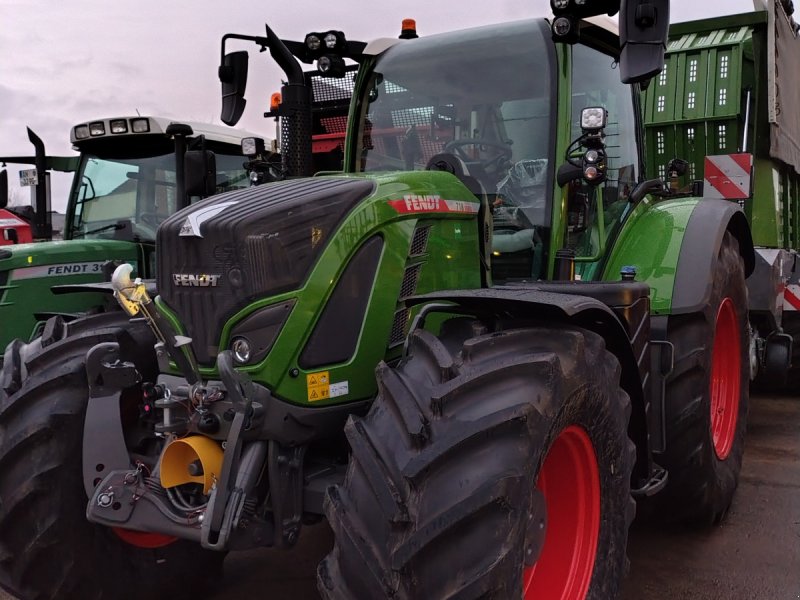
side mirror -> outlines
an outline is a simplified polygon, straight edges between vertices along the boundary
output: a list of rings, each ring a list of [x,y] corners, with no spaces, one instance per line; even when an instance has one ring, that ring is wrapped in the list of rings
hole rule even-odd
[[[242,115],[246,105],[245,93],[248,71],[248,53],[244,51],[237,51],[223,55],[223,62],[218,71],[219,78],[222,84],[222,103],[221,120],[226,124],[232,126],[238,122]]]
[[[5,208],[8,204],[8,178],[7,171],[4,169],[0,171],[0,209]]]
[[[620,69],[622,83],[637,83],[646,82],[663,70],[669,24],[669,0],[621,0],[621,7],[619,19],[620,41],[621,46]]]
[[[192,150],[186,152],[184,156],[184,167],[185,193],[187,197],[197,196],[206,197],[213,195],[216,191],[216,165],[215,156],[213,152],[206,150]]]

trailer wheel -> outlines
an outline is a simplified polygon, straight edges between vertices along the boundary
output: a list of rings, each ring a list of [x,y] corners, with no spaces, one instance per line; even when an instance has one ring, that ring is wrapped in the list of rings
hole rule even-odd
[[[463,597],[601,599],[616,597],[626,565],[627,530],[636,508],[629,493],[635,450],[626,433],[631,403],[619,386],[620,366],[598,335],[577,328],[541,326],[482,334],[466,339],[445,327],[440,339],[423,330],[413,333],[409,357],[395,369],[383,363],[376,369],[380,391],[366,418],[350,418],[345,430],[353,452],[344,483],[328,490],[325,509],[336,538],[334,549],[318,567],[318,587],[323,599],[431,599]]]
[[[137,532],[117,531],[88,522],[85,516],[88,499],[84,490],[81,459],[84,417],[88,399],[84,356],[95,341],[87,333],[82,355],[74,341],[70,347],[75,351],[61,358],[55,353],[24,381],[23,386],[0,406],[0,586],[24,599],[182,598],[208,589],[209,579],[221,574],[223,554],[204,551],[197,545]],[[131,358],[137,340],[148,339],[149,333],[143,323],[132,323],[115,336],[123,357]],[[152,371],[156,366],[141,358],[136,363],[144,369]],[[103,341],[109,341],[107,331],[99,334]],[[141,393],[138,387],[128,389],[129,393]]]
[[[749,395],[749,345],[747,319],[747,295],[743,265],[735,238],[726,232],[719,254],[713,278],[710,302],[702,312],[669,317],[668,338],[674,346],[674,369],[667,381],[665,402],[666,450],[659,461],[669,472],[668,485],[658,499],[661,516],[688,523],[709,524],[719,522],[727,512],[737,486],[744,447]]]

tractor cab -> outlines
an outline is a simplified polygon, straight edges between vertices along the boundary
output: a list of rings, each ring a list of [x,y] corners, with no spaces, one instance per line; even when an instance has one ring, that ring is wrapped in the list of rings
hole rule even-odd
[[[554,274],[556,252],[571,259],[570,270],[579,278],[592,279],[617,231],[641,170],[642,158],[636,136],[638,95],[621,82],[618,68],[619,52],[609,41],[617,33],[598,21],[582,22],[584,43],[553,45],[549,26],[543,21],[528,21],[405,41],[377,55],[368,67],[359,106],[358,134],[352,136],[348,168],[357,173],[436,170],[453,173],[483,202],[487,222],[491,222],[492,239],[486,250],[491,256],[493,281],[550,279]],[[570,89],[569,103],[558,103],[558,89]],[[596,120],[581,122],[585,113]]]

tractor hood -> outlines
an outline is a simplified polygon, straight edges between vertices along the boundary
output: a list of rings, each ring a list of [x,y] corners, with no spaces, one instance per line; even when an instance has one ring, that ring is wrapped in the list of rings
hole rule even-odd
[[[375,189],[375,183],[369,180],[340,177],[291,180],[253,187],[245,190],[218,195],[188,207],[165,220],[157,232],[157,273],[159,294],[184,325],[201,363],[213,362],[219,331],[230,316],[256,298],[271,296],[302,287],[314,263],[345,216]]]

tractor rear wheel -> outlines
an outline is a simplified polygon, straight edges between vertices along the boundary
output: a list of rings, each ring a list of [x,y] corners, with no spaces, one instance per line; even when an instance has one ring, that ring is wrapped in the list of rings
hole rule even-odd
[[[0,407],[0,585],[21,598],[32,599],[183,598],[207,589],[209,579],[221,574],[223,554],[204,551],[198,545],[150,534],[114,530],[88,522],[85,518],[87,499],[83,483],[82,462],[83,424],[89,395],[85,367],[85,354],[98,340],[110,342],[108,330],[95,336],[83,335],[83,349],[74,339],[63,357],[51,352],[24,381],[20,389],[5,399]],[[155,365],[140,348],[143,340],[153,340],[145,325],[139,321],[112,336],[120,345],[122,359],[134,360],[146,376],[152,376]],[[126,390],[124,394],[142,394],[137,386]]]
[[[379,392],[366,418],[351,417],[345,429],[353,452],[344,483],[329,490],[325,509],[335,535],[335,548],[318,567],[318,587],[323,599],[431,599],[465,597],[604,599],[616,597],[626,565],[627,531],[635,509],[629,490],[635,450],[626,433],[631,403],[619,386],[620,366],[598,335],[573,327],[531,327],[488,333],[477,324],[469,328],[445,326],[439,339],[425,330],[413,333],[409,356],[395,369],[382,363],[377,369]]]
[[[674,346],[674,368],[666,383],[665,409],[666,425],[666,450],[658,461],[669,473],[667,487],[657,498],[660,516],[689,523],[712,524],[721,521],[730,506],[738,481],[744,447],[749,395],[749,346],[747,318],[747,294],[743,264],[736,239],[726,232],[717,260],[709,303],[702,312],[671,316],[668,321],[668,339]]]

